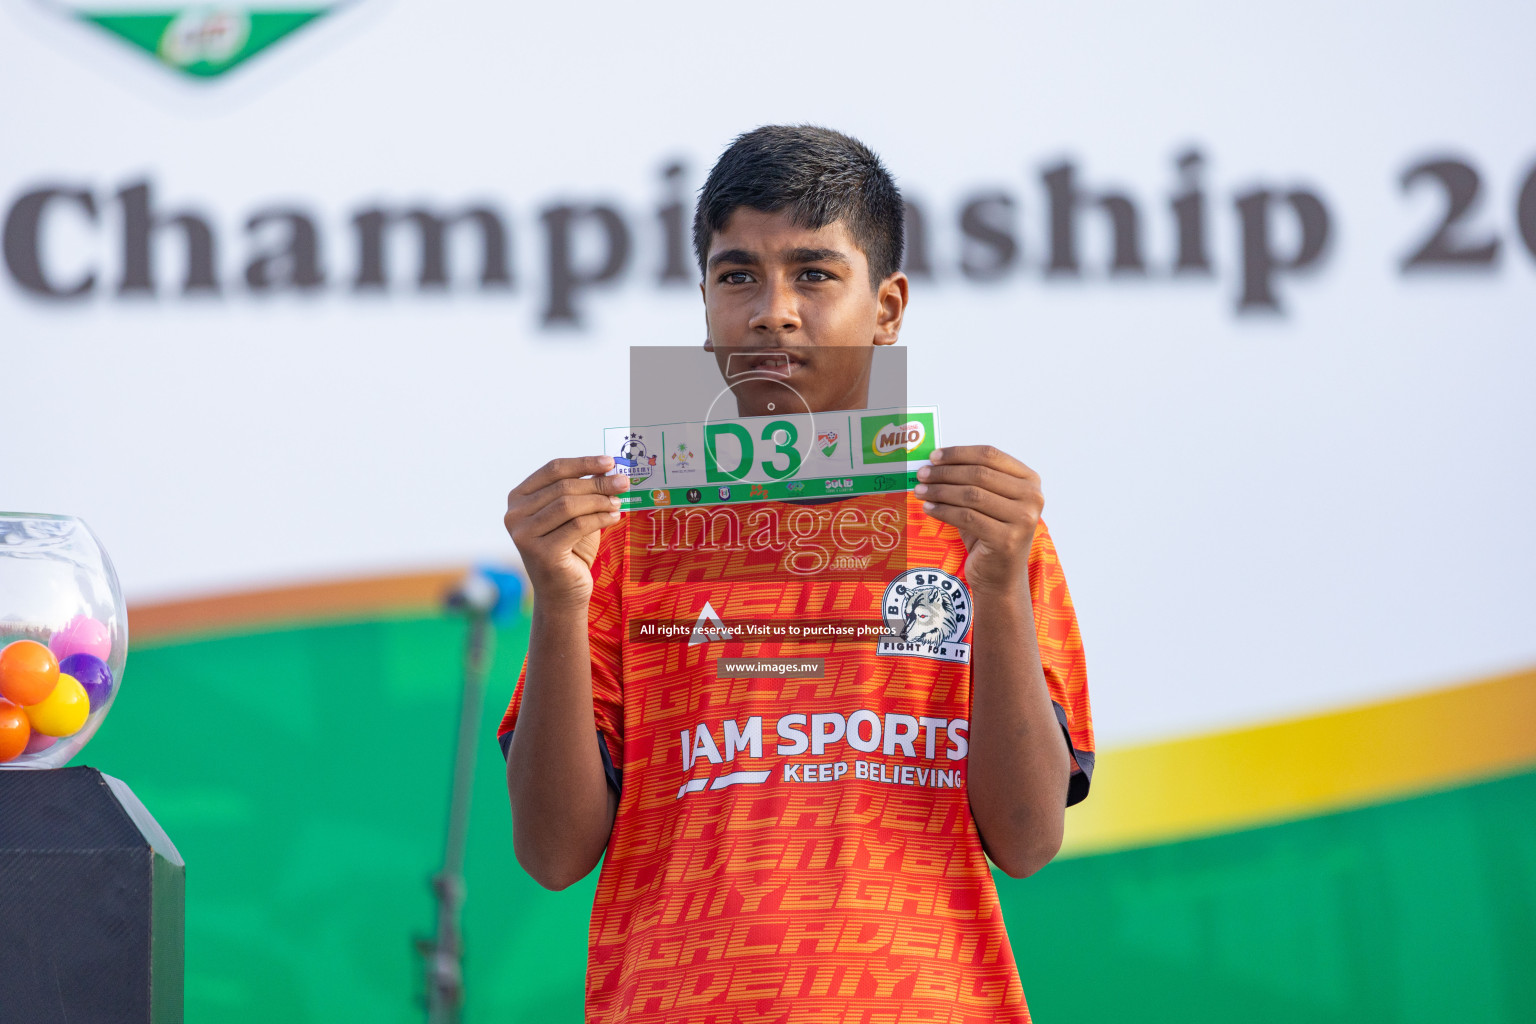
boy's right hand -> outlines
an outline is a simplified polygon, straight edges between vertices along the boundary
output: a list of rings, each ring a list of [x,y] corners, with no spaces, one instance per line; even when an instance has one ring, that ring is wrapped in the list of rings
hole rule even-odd
[[[606,455],[551,460],[509,492],[504,524],[519,552],[537,600],[549,605],[584,606],[590,599],[593,586],[591,568],[597,553],[600,530],[619,522],[618,495],[629,488],[629,478],[623,475],[601,476],[615,465],[612,458]]]

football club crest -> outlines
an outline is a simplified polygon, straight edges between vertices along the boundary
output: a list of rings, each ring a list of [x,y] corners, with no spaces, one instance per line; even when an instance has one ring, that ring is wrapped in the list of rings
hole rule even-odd
[[[194,78],[207,79],[218,77],[307,26],[342,9],[356,6],[359,0],[339,2],[225,4],[148,4],[131,0],[34,0],[38,7],[79,23],[91,26],[156,59],[163,66]]]
[[[839,438],[837,432],[828,430],[817,433],[816,445],[824,457],[831,457],[836,450]]]
[[[967,586],[958,578],[935,568],[918,568],[907,571],[891,581],[884,593],[882,611],[888,633],[877,641],[877,654],[920,657],[964,664],[970,661],[970,644],[962,642],[970,627],[970,599]]]
[[[616,470],[630,478],[632,485],[637,485],[649,478],[656,463],[656,456],[650,454],[645,444],[643,435],[637,432],[626,435],[615,456]]]

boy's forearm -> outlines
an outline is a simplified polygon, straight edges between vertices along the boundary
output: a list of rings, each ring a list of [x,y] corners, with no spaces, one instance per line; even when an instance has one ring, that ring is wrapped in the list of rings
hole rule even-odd
[[[594,713],[586,603],[576,607],[541,605],[536,595],[522,701],[507,758],[507,780],[514,826],[514,847],[519,862],[537,882],[550,889],[562,889],[588,874],[599,861],[611,832],[617,799],[607,781],[599,751]]]
[[[1051,702],[1039,654],[1033,611],[1027,586],[1012,593],[973,592],[973,687],[970,732],[968,789],[973,817],[991,859],[1011,877],[1024,877],[1044,866],[1060,849],[1069,773],[1064,741]]]

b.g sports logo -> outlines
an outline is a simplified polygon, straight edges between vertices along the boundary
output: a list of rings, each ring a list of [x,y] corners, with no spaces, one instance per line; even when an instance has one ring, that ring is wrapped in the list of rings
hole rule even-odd
[[[917,567],[893,579],[884,592],[882,611],[888,633],[878,641],[877,654],[920,657],[958,663],[969,663],[970,644],[962,642],[970,627],[970,599],[967,587],[959,578],[937,569]]]

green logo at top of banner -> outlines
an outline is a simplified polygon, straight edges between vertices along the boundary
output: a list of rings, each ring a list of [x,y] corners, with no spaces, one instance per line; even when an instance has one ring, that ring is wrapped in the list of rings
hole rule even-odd
[[[193,77],[206,79],[220,76],[303,27],[347,4],[339,3],[249,8],[236,5],[196,5],[154,8],[147,4],[130,6],[108,0],[47,5],[96,26],[157,58],[162,64]]]
[[[935,442],[933,416],[930,412],[909,411],[903,414],[892,415],[866,416],[860,418],[864,463],[890,463],[926,460],[933,450]]]

